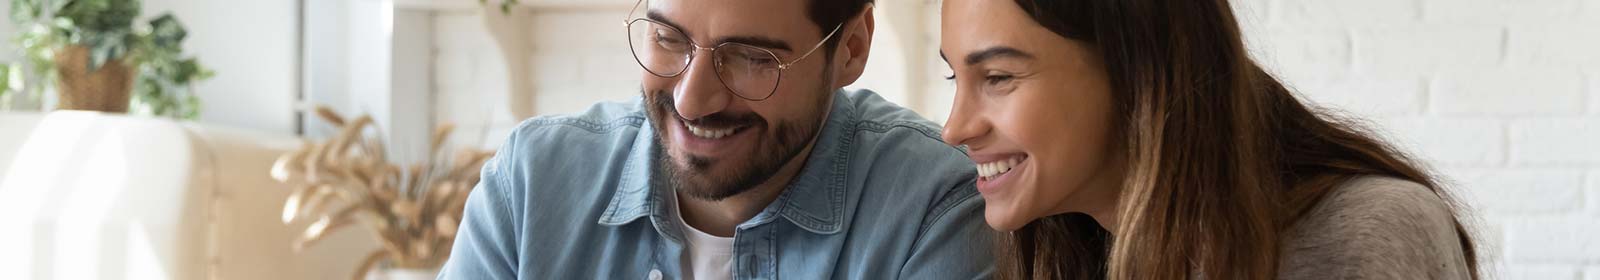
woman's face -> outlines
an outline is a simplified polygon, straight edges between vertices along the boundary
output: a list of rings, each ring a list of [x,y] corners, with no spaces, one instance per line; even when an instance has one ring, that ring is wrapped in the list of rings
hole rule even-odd
[[[1014,230],[1037,218],[1069,212],[1083,212],[1092,215],[1107,213],[1113,208],[1121,177],[1119,155],[1113,134],[1113,107],[1109,82],[1100,57],[1085,43],[1067,39],[1036,23],[1013,1],[977,0],[945,0],[943,6],[941,54],[952,69],[957,90],[953,108],[942,136],[951,145],[967,145],[980,175],[977,185],[986,202],[986,220],[994,229],[1006,231]]]

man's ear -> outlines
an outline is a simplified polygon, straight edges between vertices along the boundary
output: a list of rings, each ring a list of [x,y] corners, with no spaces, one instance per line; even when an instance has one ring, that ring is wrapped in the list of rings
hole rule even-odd
[[[852,17],[843,28],[838,46],[836,47],[833,64],[839,66],[838,71],[834,71],[833,84],[831,88],[840,88],[854,83],[863,74],[870,52],[875,26],[875,20],[873,14],[874,7],[873,3],[868,3],[859,14]]]

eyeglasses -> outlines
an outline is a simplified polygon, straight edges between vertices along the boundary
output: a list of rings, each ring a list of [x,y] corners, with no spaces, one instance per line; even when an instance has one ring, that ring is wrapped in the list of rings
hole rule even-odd
[[[693,43],[683,32],[669,25],[647,18],[634,18],[630,9],[629,20],[624,23],[628,31],[631,51],[635,59],[645,70],[658,77],[669,78],[681,75],[693,61],[696,52],[703,50],[711,53],[718,78],[725,88],[742,98],[753,101],[762,101],[772,96],[780,83],[782,72],[816,51],[842,28],[842,23],[836,27],[811,49],[792,61],[784,62],[768,49],[741,43],[727,42],[709,48]],[[641,0],[633,7],[634,11],[645,1]]]

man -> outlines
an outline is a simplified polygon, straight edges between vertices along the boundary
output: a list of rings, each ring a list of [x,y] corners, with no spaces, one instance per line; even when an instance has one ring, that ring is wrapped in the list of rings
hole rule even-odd
[[[976,171],[963,152],[941,143],[937,126],[868,92],[839,90],[860,77],[869,54],[874,22],[870,0],[660,0],[636,5],[627,22],[631,50],[643,70],[642,100],[626,104],[602,102],[577,115],[534,118],[520,125],[483,171],[483,180],[471,195],[452,255],[439,277],[451,279],[958,279],[985,278],[991,273],[990,234],[982,220],[982,203],[973,186]]]

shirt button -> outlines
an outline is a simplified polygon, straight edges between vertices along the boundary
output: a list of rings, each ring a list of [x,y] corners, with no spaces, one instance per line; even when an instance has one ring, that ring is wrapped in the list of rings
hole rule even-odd
[[[653,269],[649,272],[648,277],[648,279],[653,280],[660,280],[664,277],[662,277],[662,273],[659,270],[655,269]]]

